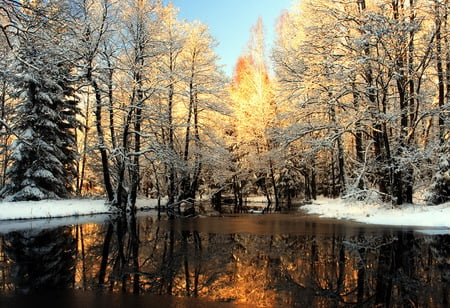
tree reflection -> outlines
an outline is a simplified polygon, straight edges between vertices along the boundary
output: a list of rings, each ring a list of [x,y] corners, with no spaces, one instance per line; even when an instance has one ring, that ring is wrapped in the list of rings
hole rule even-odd
[[[121,216],[107,223],[106,230],[103,241],[101,245],[101,260],[98,269],[98,281],[97,288],[103,292],[106,288],[110,291],[132,292],[136,294],[140,293],[139,250],[139,232],[136,218],[132,215],[128,217]],[[98,246],[91,246],[92,251],[99,251]]]
[[[416,238],[413,232],[403,232],[369,235],[362,232],[354,236],[333,235],[328,237],[309,235],[277,235],[267,236],[247,234],[203,234],[196,231],[183,230],[177,221],[160,221],[148,219],[133,221],[116,221],[105,229],[99,278],[101,286],[106,279],[111,291],[149,293],[165,295],[208,297],[220,301],[230,301],[264,306],[279,305],[301,306],[340,305],[392,305],[405,307],[427,305],[438,298],[444,303],[446,289],[428,278],[440,274],[437,268],[443,267],[449,252],[436,249],[431,239]],[[426,254],[431,260],[428,265],[422,261]],[[448,281],[443,284],[448,288]],[[433,248],[434,254],[428,252]],[[435,293],[437,287],[440,291]]]
[[[395,240],[388,244],[384,245],[380,248],[377,276],[376,295],[375,300],[377,304],[386,304],[387,306],[396,305],[400,305],[404,307],[418,307],[418,300],[417,295],[421,287],[416,266],[416,260],[419,256],[417,245],[414,239],[414,234],[411,232],[397,232]]]
[[[40,231],[28,231],[12,232],[4,236],[4,252],[11,261],[10,275],[15,287],[16,292],[22,294],[27,294],[39,292],[43,290],[64,289],[72,288],[75,280],[75,260],[76,244],[70,227],[59,227],[61,228],[51,229]]]
[[[212,300],[248,304],[254,306],[288,306],[292,307],[337,306],[353,305],[357,306],[440,307],[449,304],[450,240],[448,235],[436,236],[420,235],[412,232],[390,231],[383,233],[367,233],[364,229],[348,234],[338,231],[325,234],[315,224],[308,234],[284,234],[266,235],[246,233],[202,233],[195,230],[195,220],[188,223],[176,220],[162,221],[152,217],[136,218],[132,216],[117,218],[104,225],[86,225],[71,232],[66,228],[35,234],[12,233],[5,236],[4,252],[13,261],[9,272],[17,290],[28,290],[37,288],[72,287],[73,275],[73,256],[76,255],[77,266],[84,274],[75,276],[75,288],[98,289],[104,292],[119,292],[207,298]],[[47,264],[41,268],[32,268],[30,262],[34,264]],[[78,245],[73,244],[74,240],[71,234],[77,234]],[[45,275],[51,267],[52,278]],[[74,254],[75,247],[80,249],[81,253]]]

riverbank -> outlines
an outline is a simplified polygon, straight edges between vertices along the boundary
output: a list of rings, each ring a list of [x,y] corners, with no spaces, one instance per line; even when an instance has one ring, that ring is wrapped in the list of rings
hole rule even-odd
[[[310,204],[301,207],[300,209],[310,214],[315,214],[325,218],[347,219],[370,224],[387,225],[429,227],[450,228],[450,202],[436,206],[414,205],[405,205],[394,208],[385,204],[377,204],[338,199],[319,198]],[[10,202],[0,202],[0,221],[15,220],[42,219],[84,216],[113,213],[110,207],[103,199],[68,199],[66,200],[53,200]],[[153,199],[138,199],[137,209],[155,208],[157,205],[157,200]]]
[[[102,214],[108,214],[112,213],[112,210],[108,203],[103,199],[65,199],[63,200],[52,200],[30,201],[8,202],[0,202],[0,221],[9,220],[40,219],[57,218],[75,216],[84,216]],[[140,199],[137,203],[137,209],[156,208],[157,206],[157,199]]]
[[[324,218],[347,219],[370,224],[400,226],[434,227],[441,228],[450,228],[450,202],[440,205],[432,206],[407,204],[397,207],[386,204],[367,203],[350,200],[319,198],[310,204],[300,207],[309,214],[316,214]]]

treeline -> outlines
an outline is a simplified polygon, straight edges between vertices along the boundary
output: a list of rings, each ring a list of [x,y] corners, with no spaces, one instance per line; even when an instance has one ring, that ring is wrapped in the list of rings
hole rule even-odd
[[[263,193],[277,208],[295,198],[315,198],[318,194],[364,198],[373,197],[397,204],[413,201],[413,194],[427,192],[428,200],[436,204],[449,199],[448,121],[450,89],[450,52],[448,48],[447,1],[436,1],[302,1],[281,16],[278,25],[278,38],[271,54],[276,74],[268,69],[262,20],[254,26],[248,47],[238,62],[232,79],[228,80],[221,69],[214,48],[216,44],[205,24],[180,20],[174,6],[158,0],[139,0],[129,1],[93,0],[16,1],[0,0],[1,33],[0,74],[1,196],[9,200],[37,200],[47,198],[65,198],[75,195],[106,195],[111,203],[123,209],[133,207],[139,195],[161,199],[166,196],[168,205],[200,196],[209,196],[219,208],[222,197],[235,199],[236,210],[242,209],[246,196]]]
[[[134,205],[138,192],[155,197],[168,196],[169,203],[195,196],[205,172],[213,173],[217,165],[211,157],[218,157],[216,132],[220,127],[220,116],[226,112],[224,94],[225,77],[217,64],[217,57],[213,51],[215,43],[206,26],[197,22],[189,23],[178,19],[175,6],[160,1],[113,1],[105,0],[61,1],[38,1],[19,3],[15,1],[1,1],[2,15],[2,72],[2,176],[3,196],[10,200],[30,200],[67,197],[74,193],[83,195],[105,193],[110,201],[121,208]],[[60,113],[67,110],[66,104],[72,104],[71,118],[64,118]],[[67,132],[70,136],[56,138],[59,132]],[[80,153],[75,158],[66,153]],[[23,156],[24,150],[31,154]]]
[[[286,160],[303,172],[306,181],[317,180],[316,191],[334,196],[374,197],[394,204],[411,203],[414,196],[436,203],[449,200],[449,123],[450,65],[448,1],[394,0],[390,1],[378,0],[328,0],[324,1],[302,1],[279,19],[279,38],[273,54],[277,74],[280,100],[285,102],[287,127],[277,139],[288,150]]]

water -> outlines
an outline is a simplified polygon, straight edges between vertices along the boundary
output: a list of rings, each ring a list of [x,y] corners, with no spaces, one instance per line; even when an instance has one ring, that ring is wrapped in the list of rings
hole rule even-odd
[[[62,220],[23,222],[19,226],[6,222],[0,223],[1,240],[0,255],[0,307],[29,307],[36,304],[54,307],[277,307],[448,307],[450,300],[450,235],[428,230],[366,225],[342,221],[320,219],[299,213],[259,215],[248,214],[189,219],[178,221],[158,221],[153,213],[146,213],[135,219],[110,219],[104,216],[97,217],[97,222],[76,223]]]

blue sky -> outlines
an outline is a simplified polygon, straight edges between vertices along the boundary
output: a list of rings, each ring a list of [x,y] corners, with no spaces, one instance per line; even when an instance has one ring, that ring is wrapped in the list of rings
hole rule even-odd
[[[256,23],[259,16],[262,16],[266,32],[267,52],[268,54],[275,34],[275,25],[277,19],[283,10],[291,7],[293,0],[173,0],[174,5],[180,9],[179,14],[180,18],[190,21],[198,20],[208,25],[212,36],[216,38],[219,44],[216,50],[221,60],[221,64],[225,64],[224,71],[231,76],[238,58],[246,46],[250,38],[250,29]]]

